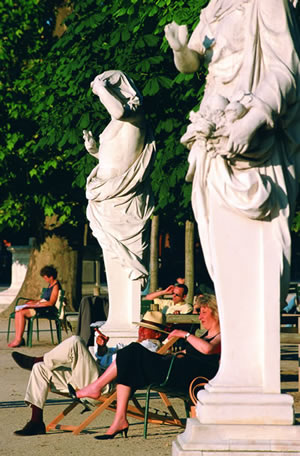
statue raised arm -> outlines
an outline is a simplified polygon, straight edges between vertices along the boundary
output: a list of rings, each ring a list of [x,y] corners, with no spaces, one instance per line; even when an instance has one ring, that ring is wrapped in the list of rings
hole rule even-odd
[[[146,121],[142,105],[143,97],[133,82],[125,73],[115,70],[111,70],[96,76],[91,85],[93,93],[98,96],[101,103],[110,115],[110,119],[106,127],[99,137],[99,150],[91,132],[84,130],[83,135],[87,151],[98,159],[99,163],[93,170],[87,180],[87,190],[86,194],[89,201],[87,214],[93,234],[98,240],[104,252],[104,256],[109,256],[123,265],[128,271],[128,276],[133,280],[140,279],[143,284],[148,276],[145,258],[145,247],[148,243],[145,234],[150,216],[154,208],[152,199],[149,178],[155,152],[155,143],[150,125]]]
[[[183,73],[192,73],[198,70],[200,63],[200,57],[198,53],[188,48],[188,30],[186,25],[181,25],[180,27],[177,23],[173,22],[165,27],[165,35],[168,42],[173,51],[175,64],[178,70]]]
[[[98,150],[96,142],[91,131],[83,130],[83,136],[85,148],[86,148],[87,152],[93,156],[95,156],[98,154]]]

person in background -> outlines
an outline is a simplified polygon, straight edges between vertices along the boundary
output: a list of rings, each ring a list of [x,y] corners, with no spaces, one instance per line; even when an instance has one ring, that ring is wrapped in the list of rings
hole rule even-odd
[[[51,265],[43,267],[40,271],[40,275],[48,284],[48,288],[43,289],[41,298],[37,300],[30,300],[15,310],[15,337],[13,341],[7,345],[8,347],[13,348],[25,345],[23,337],[26,322],[26,318],[30,318],[37,314],[42,317],[58,311],[55,306],[61,286],[57,278],[57,270]]]
[[[185,299],[188,293],[188,287],[184,284],[177,283],[174,285],[169,285],[166,289],[157,291],[146,295],[145,299],[149,300],[153,300],[165,295],[172,295],[172,301],[170,305],[166,305],[162,310],[163,313],[168,314],[187,314],[192,313],[193,307],[192,305],[185,302]]]
[[[176,283],[179,284],[185,284],[185,278],[183,277],[179,277],[176,279]]]
[[[72,384],[76,389],[84,387],[97,379],[113,361],[118,347],[106,348],[108,338],[100,332],[99,336],[102,340],[99,344],[97,360],[94,359],[82,338],[78,336],[71,336],[53,349],[40,357],[27,356],[17,352],[12,352],[13,360],[22,368],[31,371],[24,401],[31,406],[32,415],[30,421],[20,430],[14,431],[17,436],[28,436],[46,434],[43,418],[43,409],[50,389],[52,392],[69,393],[68,383]],[[165,332],[164,316],[159,312],[153,312],[147,311],[141,321],[136,323],[139,327],[138,336],[138,343],[148,350],[155,351],[162,346],[162,341],[169,332]]]
[[[282,309],[282,313],[287,313],[285,314],[294,313],[299,313],[298,308],[300,301],[298,294],[296,293],[288,302],[284,308]]]

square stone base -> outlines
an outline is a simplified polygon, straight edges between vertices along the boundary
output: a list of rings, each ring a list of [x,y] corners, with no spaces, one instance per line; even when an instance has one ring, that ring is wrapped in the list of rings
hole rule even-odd
[[[294,421],[293,397],[287,394],[225,392],[210,392],[203,390],[198,393],[197,414],[200,424],[240,424],[244,425],[248,424],[253,425],[293,425]]]
[[[260,456],[300,456],[300,426],[294,425],[289,426],[279,425],[240,425],[200,424],[197,418],[192,418],[187,421],[187,426],[185,432],[179,435],[173,443],[172,456]]]

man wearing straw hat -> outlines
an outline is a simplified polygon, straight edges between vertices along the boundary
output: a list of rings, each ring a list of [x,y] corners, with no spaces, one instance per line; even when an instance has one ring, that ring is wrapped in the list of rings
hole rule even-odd
[[[46,401],[49,389],[53,392],[64,393],[69,393],[67,385],[70,382],[77,390],[89,384],[98,378],[104,370],[103,366],[107,367],[113,361],[113,356],[107,357],[105,364],[101,363],[101,356],[97,356],[97,362],[93,357],[82,339],[78,336],[72,336],[41,357],[33,357],[22,354],[18,352],[13,352],[12,356],[16,363],[24,369],[31,370],[24,401],[32,407],[32,416],[30,421],[26,424],[24,428],[15,432],[16,435],[24,436],[31,435],[45,434],[45,425],[43,421],[43,408]],[[164,321],[164,317],[162,313],[157,311],[147,311],[141,321],[134,323],[139,326],[138,341],[148,349],[155,352],[161,345],[164,338],[164,334],[168,335]],[[100,333],[104,340],[108,341],[108,338]],[[107,348],[108,352],[115,347]]]

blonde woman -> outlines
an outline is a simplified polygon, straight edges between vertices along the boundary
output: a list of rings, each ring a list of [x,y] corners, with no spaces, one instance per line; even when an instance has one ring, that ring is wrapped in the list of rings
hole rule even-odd
[[[118,433],[127,436],[129,424],[126,416],[128,401],[133,391],[153,383],[161,383],[165,378],[171,362],[172,357],[167,355],[163,356],[156,353],[151,353],[136,343],[132,343],[118,352],[116,360],[97,380],[77,392],[77,398],[85,397],[96,398],[100,396],[102,388],[108,383],[116,379],[117,385],[117,408],[114,420],[107,433],[96,437],[99,440],[113,439]],[[212,379],[218,371],[221,348],[221,339],[218,312],[215,298],[211,297],[210,301],[201,305],[199,319],[206,330],[205,334],[200,338],[182,330],[173,330],[168,337],[176,336],[187,340],[186,348],[181,357],[177,357],[174,362],[170,379],[170,385],[187,392],[190,383],[196,376],[202,376]]]

